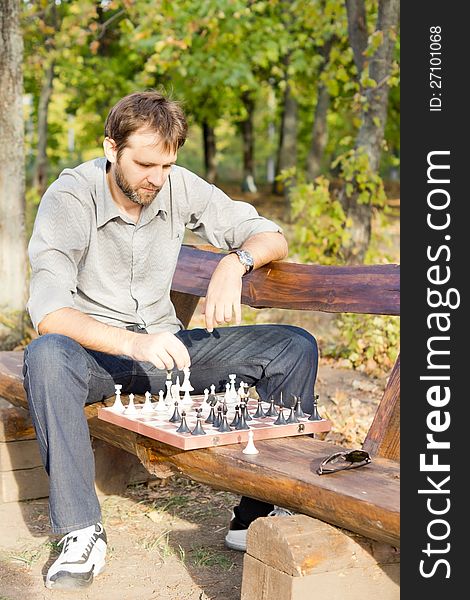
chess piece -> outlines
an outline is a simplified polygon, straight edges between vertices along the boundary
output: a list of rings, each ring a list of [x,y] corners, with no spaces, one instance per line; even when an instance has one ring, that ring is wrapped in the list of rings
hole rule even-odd
[[[206,435],[206,432],[203,430],[201,420],[202,422],[202,408],[199,408],[195,410],[197,414],[196,421],[196,425],[194,429],[191,432],[192,435]]]
[[[207,403],[209,403],[209,390],[210,389],[206,388],[204,390],[204,397],[203,401]]]
[[[246,421],[246,405],[243,403],[241,403],[240,408],[240,415],[239,420],[236,426],[235,427],[236,430],[245,430],[250,429],[250,428]]]
[[[209,424],[213,424],[216,417],[214,407],[214,405],[211,405],[210,411],[208,416],[206,420],[205,419],[205,423]]]
[[[319,415],[317,407],[319,395],[315,393],[313,403],[313,410],[308,420],[311,421],[317,421],[322,420],[322,417]]]
[[[243,381],[241,381],[239,386],[237,394],[239,399],[241,400],[245,398],[246,397],[245,393],[244,386],[245,385]]]
[[[295,411],[294,406],[291,406],[289,416],[286,422],[289,424],[292,423],[299,423],[299,420],[295,413]]]
[[[192,398],[191,400],[190,392],[194,390],[193,386],[191,385],[189,377],[190,377],[190,371],[188,367],[183,367],[184,376],[183,383],[180,389],[185,392],[182,401],[181,399],[182,404],[188,405],[192,403]]]
[[[169,422],[176,423],[177,423],[181,422],[182,419],[178,408],[178,401],[175,401],[174,404],[174,411],[172,416],[170,417]]]
[[[134,404],[134,394],[130,393],[132,394],[129,394],[129,402],[125,410],[125,414],[128,415],[133,415],[137,414],[137,410]]]
[[[219,428],[222,422],[222,407],[220,404],[217,408],[217,412],[213,421],[213,427],[215,428]]]
[[[176,428],[176,433],[190,433],[190,430],[187,424],[186,419],[186,412],[182,410],[181,417],[181,423],[177,430]]]
[[[278,417],[277,418],[273,423],[273,425],[283,425],[287,424],[287,422],[284,416],[284,410],[283,405],[281,400],[279,407]]]
[[[223,407],[223,413],[222,422],[220,426],[217,430],[217,431],[222,432],[227,432],[231,431],[231,427],[228,423],[227,416],[227,411],[228,413],[227,406]]]
[[[145,392],[145,401],[141,412],[144,413],[148,414],[149,413],[153,413],[154,410],[153,405],[151,401],[151,394],[149,391]]]
[[[245,420],[247,422],[252,420],[252,418],[249,414],[247,405],[243,400],[240,404],[240,412],[243,417]]]
[[[176,377],[176,382],[171,387],[171,396],[173,401],[179,401],[180,399],[180,392],[181,388],[180,383],[179,376]]]
[[[260,419],[265,418],[265,415],[262,408],[262,402],[261,398],[258,398],[258,403],[256,412],[253,414],[253,418],[256,419]]]
[[[301,404],[301,398],[294,395],[292,395],[295,401],[295,403],[294,408],[296,417],[300,419],[306,416],[302,409]]]
[[[168,378],[168,373],[172,373],[169,371],[167,371],[167,378],[165,382],[166,389],[166,393],[164,401],[168,406],[171,404],[172,400],[171,390],[172,386],[172,382],[171,377],[169,380]]]
[[[229,391],[230,399],[232,402],[236,402],[238,397],[236,388],[235,386],[236,374],[229,374],[230,384]]]
[[[121,413],[125,411],[125,407],[122,402],[121,399],[121,393],[122,385],[116,384],[115,387],[115,399],[114,403],[112,407],[112,410],[116,412]]]
[[[274,405],[274,400],[273,396],[271,396],[270,405],[265,413],[265,417],[270,417],[278,415]]]
[[[233,420],[230,424],[231,427],[235,427],[236,428],[239,422],[240,418],[240,409],[239,405],[236,405],[235,408],[235,415]]]
[[[254,433],[251,429],[248,433],[248,442],[246,446],[242,451],[245,454],[249,454],[253,455],[259,453],[259,450],[255,447],[253,439],[254,439]]]

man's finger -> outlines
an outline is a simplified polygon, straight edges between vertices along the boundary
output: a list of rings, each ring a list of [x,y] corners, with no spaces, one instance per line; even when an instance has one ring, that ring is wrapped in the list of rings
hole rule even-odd
[[[233,309],[235,317],[235,323],[238,325],[242,324],[241,323],[241,303],[239,302],[235,302],[234,305]]]
[[[214,320],[213,322],[214,314],[214,305],[211,303],[206,303],[205,310],[205,316],[206,328],[208,332],[212,332],[214,327]]]

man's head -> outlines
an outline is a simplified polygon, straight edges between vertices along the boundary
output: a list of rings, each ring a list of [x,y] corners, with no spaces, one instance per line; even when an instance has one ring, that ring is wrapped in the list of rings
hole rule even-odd
[[[187,123],[183,112],[178,103],[169,100],[157,92],[143,92],[132,94],[123,98],[111,109],[105,124],[105,136],[104,146],[105,154],[112,166],[112,175],[117,186],[128,199],[137,204],[144,206],[152,202],[167,179],[172,164],[176,161],[177,151],[185,142],[187,133]]]

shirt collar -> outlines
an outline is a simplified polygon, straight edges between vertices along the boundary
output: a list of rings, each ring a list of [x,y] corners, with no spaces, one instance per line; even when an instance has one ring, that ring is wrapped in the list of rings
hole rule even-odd
[[[101,227],[111,220],[118,217],[124,218],[113,199],[108,185],[106,169],[107,162],[107,158],[102,158],[99,165],[102,170],[102,176],[97,183],[97,195],[96,199],[97,213],[97,227]],[[170,175],[155,199],[150,205],[143,208],[138,224],[142,225],[151,221],[160,211],[165,219],[170,211],[171,193]]]

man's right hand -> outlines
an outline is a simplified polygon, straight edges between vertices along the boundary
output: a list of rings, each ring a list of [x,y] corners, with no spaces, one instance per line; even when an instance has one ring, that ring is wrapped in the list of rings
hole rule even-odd
[[[164,332],[153,334],[134,334],[131,349],[131,357],[136,360],[150,362],[155,365],[158,369],[167,370],[172,370],[175,366],[180,370],[190,366],[191,360],[186,346],[173,334],[169,332]]]

